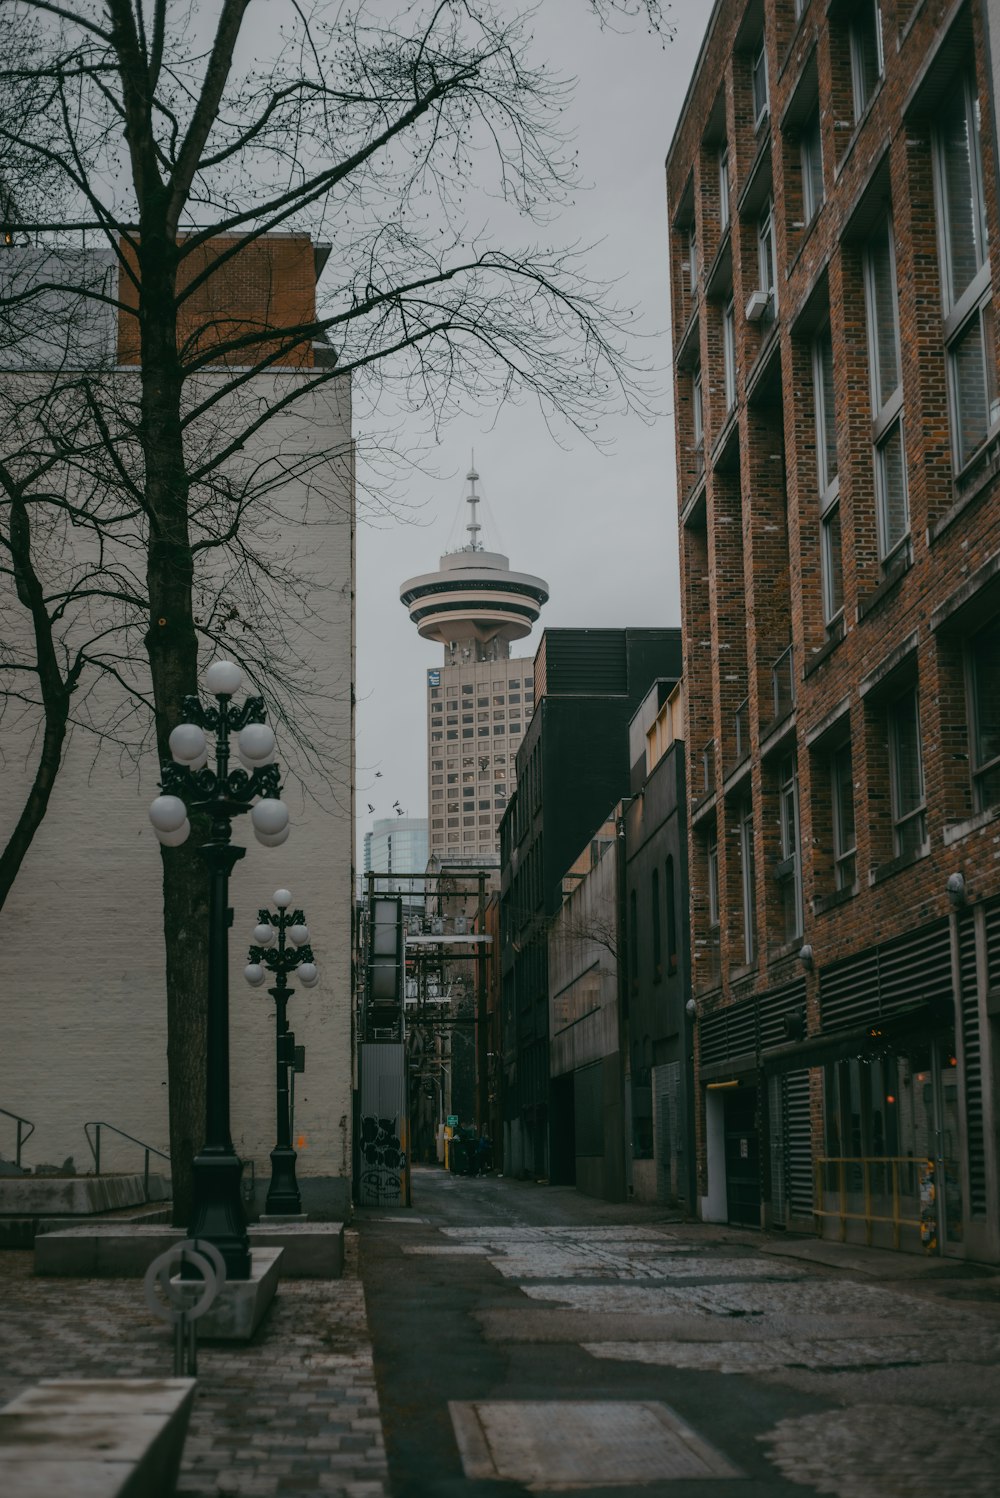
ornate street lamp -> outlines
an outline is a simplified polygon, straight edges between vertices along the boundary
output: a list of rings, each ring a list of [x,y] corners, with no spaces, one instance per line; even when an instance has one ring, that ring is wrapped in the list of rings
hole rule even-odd
[[[268,969],[276,976],[275,985],[268,990],[276,1004],[276,1033],[277,1143],[271,1154],[272,1173],[265,1204],[267,1215],[297,1215],[301,1213],[301,1199],[295,1173],[296,1153],[291,1144],[289,1102],[289,1070],[294,1060],[294,1035],[288,1029],[287,1000],[295,992],[287,985],[287,975],[295,970],[303,987],[314,987],[319,978],[309,943],[309,933],[302,910],[287,911],[293,897],[287,889],[278,889],[273,897],[277,915],[265,909],[260,910],[244,976],[252,988],[263,986]]]
[[[265,722],[264,699],[250,696],[238,710],[230,705],[242,684],[242,672],[235,663],[221,659],[209,667],[203,681],[218,705],[206,708],[196,695],[184,698],[185,721],[173,729],[168,740],[173,760],[161,765],[161,795],[150,806],[150,817],[160,843],[177,847],[191,834],[189,814],[207,818],[209,841],[197,849],[209,869],[208,998],[206,1046],[206,1129],[204,1146],[193,1162],[193,1215],[188,1237],[213,1242],[224,1257],[228,1279],[246,1279],[250,1272],[249,1244],[240,1187],[243,1165],[234,1152],[230,1129],[228,947],[229,910],[228,893],[229,875],[246,850],[229,842],[234,817],[249,810],[257,839],[266,846],[279,846],[289,835],[288,810],[280,800],[280,769],[275,763],[275,736]],[[230,769],[230,736],[238,733],[237,752],[244,768]],[[206,730],[215,735],[215,770],[209,768]]]

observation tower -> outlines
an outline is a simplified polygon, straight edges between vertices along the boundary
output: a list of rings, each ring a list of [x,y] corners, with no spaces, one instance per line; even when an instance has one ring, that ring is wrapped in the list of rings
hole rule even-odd
[[[465,500],[469,506],[468,543],[459,550],[441,556],[438,571],[413,577],[404,583],[399,594],[421,636],[444,646],[446,665],[464,661],[493,661],[509,658],[511,643],[528,635],[548,597],[548,585],[540,577],[511,570],[509,559],[500,553],[485,550],[479,538],[482,529],[477,517],[480,498],[475,489],[480,477],[473,465],[466,477],[470,488]]]
[[[443,646],[443,664],[426,671],[429,855],[447,863],[498,864],[497,828],[515,781],[514,758],[534,709],[533,658],[511,656],[511,644],[528,636],[549,596],[547,582],[534,575],[512,571],[507,556],[484,549],[480,539],[478,476],[474,462],[467,476],[468,544],[441,557],[437,571],[409,578],[402,586],[399,595],[421,637]]]

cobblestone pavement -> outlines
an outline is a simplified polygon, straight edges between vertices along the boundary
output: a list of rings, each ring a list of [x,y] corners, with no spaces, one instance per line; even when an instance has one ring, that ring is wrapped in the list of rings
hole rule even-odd
[[[198,1387],[177,1493],[185,1498],[253,1498],[259,1495],[335,1494],[348,1498],[386,1498],[388,1492],[385,1457],[362,1288],[357,1272],[357,1234],[349,1233],[343,1279],[284,1281],[253,1344],[204,1344],[199,1347]],[[173,1372],[170,1332],[147,1312],[140,1280],[35,1278],[29,1253],[0,1253],[0,1405],[43,1377],[158,1377]]]
[[[390,1467],[397,1498],[485,1498],[498,1477],[515,1490],[579,1492],[611,1498],[632,1492],[675,1498],[791,1498],[799,1491],[840,1498],[935,1498],[946,1490],[977,1498],[995,1493],[1000,1462],[1000,1274],[974,1265],[674,1221],[629,1223],[633,1208],[623,1204],[618,1226],[606,1222],[611,1208],[561,1190],[505,1181],[472,1184],[435,1173],[413,1173],[418,1218],[361,1222],[365,1278],[381,1292],[373,1298],[373,1335]],[[415,1366],[406,1364],[408,1340],[427,1347],[426,1326],[437,1326],[448,1359],[418,1387]],[[631,1471],[653,1416],[662,1424],[660,1446],[647,1451],[649,1471]],[[710,1453],[703,1471],[685,1468],[694,1441]],[[575,1416],[572,1464],[565,1453],[567,1412]],[[389,1290],[393,1316],[382,1316]],[[682,1441],[670,1421],[687,1428]]]

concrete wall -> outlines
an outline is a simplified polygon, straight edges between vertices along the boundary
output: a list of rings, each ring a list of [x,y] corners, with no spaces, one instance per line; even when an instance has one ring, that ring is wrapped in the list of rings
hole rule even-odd
[[[332,383],[304,399],[249,443],[240,463],[271,465],[267,551],[296,581],[280,605],[287,616],[287,645],[274,632],[272,657],[261,662],[262,675],[284,669],[303,689],[300,722],[312,747],[296,747],[287,730],[275,725],[293,834],[279,850],[258,846],[245,818],[233,835],[249,850],[232,877],[231,985],[232,1123],[235,1148],[266,1181],[275,1134],[273,1003],[264,990],[250,991],[241,977],[256,912],[283,885],[305,907],[321,977],[317,988],[297,990],[289,1005],[290,1024],[306,1050],[306,1073],[296,1079],[295,1132],[305,1210],[339,1213],[348,1202],[351,1150],[351,940],[353,853],[354,510],[350,392]],[[82,1125],[103,1119],[163,1150],[168,1148],[166,1028],[160,854],[146,811],[157,790],[158,769],[143,711],[122,723],[123,749],[78,728],[70,739],[51,805],[2,914],[3,939],[8,983],[0,1061],[0,1105],[36,1122],[24,1159],[31,1164],[73,1156],[79,1169],[90,1163]],[[0,807],[0,842],[5,839],[22,806],[35,764],[37,715],[30,709],[3,719],[4,794]],[[258,378],[243,400],[273,399],[308,374],[290,371]],[[90,705],[90,718],[102,720],[129,702],[124,690],[105,684]],[[103,1148],[112,1170],[140,1168],[142,1152],[108,1137]],[[202,598],[209,598],[220,575],[202,552]],[[344,458],[308,471],[309,455],[337,446]],[[13,1124],[0,1118],[0,1154],[13,1152]],[[244,597],[268,596],[253,574],[243,585]],[[145,685],[144,656],[138,647],[136,679]],[[4,622],[18,616],[8,597]],[[225,409],[213,419],[224,428]]]

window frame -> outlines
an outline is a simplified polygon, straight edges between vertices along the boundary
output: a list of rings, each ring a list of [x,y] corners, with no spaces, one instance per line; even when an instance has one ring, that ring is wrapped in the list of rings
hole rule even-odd
[[[774,203],[773,194],[769,194],[766,204],[757,221],[757,241],[759,289],[768,296],[770,303],[769,317],[771,321],[776,317],[778,309],[778,274]]]
[[[718,151],[717,162],[719,197],[719,218],[720,232],[723,236],[731,223],[730,200],[730,191],[729,148],[728,141],[724,141]]]
[[[972,196],[973,244],[977,269],[956,297],[954,287],[953,229],[950,211],[949,179],[945,141],[939,121],[932,132],[932,164],[937,221],[938,254],[941,274],[942,328],[945,351],[954,472],[959,473],[1000,425],[1000,410],[995,363],[991,356],[993,334],[986,321],[992,314],[992,287],[981,136],[981,109],[974,75],[967,67],[960,75],[966,132],[970,147],[968,167]],[[987,420],[983,432],[967,449],[963,439],[961,387],[956,350],[974,323],[978,324],[982,366],[982,391]]]
[[[812,223],[825,201],[825,184],[821,126],[818,102],[800,130],[799,141],[800,164],[802,176],[803,221],[806,228]],[[814,192],[816,182],[814,172],[818,165],[819,195]]]
[[[754,836],[753,805],[751,798],[740,804],[738,820],[741,891],[744,937],[744,957],[747,964],[754,962],[758,954],[756,886],[756,860]]]
[[[769,113],[769,83],[765,34],[762,30],[756,46],[751,54],[751,96],[754,118],[755,133]]]
[[[847,738],[831,751],[829,759],[835,888],[839,891],[854,888],[857,882],[857,821],[855,813],[852,742]],[[847,784],[849,788],[850,836],[845,831],[847,804],[844,799],[843,761],[846,754]]]
[[[779,883],[791,878],[793,891],[794,930],[789,930],[786,911],[785,944],[802,938],[804,930],[804,911],[801,858],[801,831],[797,761],[793,754],[780,763],[778,775],[779,828],[782,857],[776,870]]]
[[[862,0],[851,15],[848,25],[853,113],[855,125],[860,122],[877,93],[885,72],[885,59],[882,8],[880,0]],[[864,93],[863,60],[861,54],[861,43],[858,20],[865,14],[873,17],[877,63],[877,71],[869,91]]]
[[[844,614],[842,549],[840,534],[840,510],[839,457],[836,446],[835,393],[832,364],[832,332],[829,321],[812,339],[811,351],[817,454],[817,474],[820,526],[821,587],[824,623],[828,633],[835,630]],[[827,419],[832,413],[833,425],[835,470],[830,473]],[[828,346],[830,350],[830,390],[826,388],[826,364],[823,353]],[[839,602],[834,607],[838,590]],[[833,535],[836,526],[836,543]]]
[[[920,701],[917,685],[914,683],[891,699],[886,708],[891,809],[894,857],[919,856],[928,849],[926,790],[921,739]],[[918,801],[905,809],[900,803],[900,707],[912,701],[916,728],[914,744],[920,792]],[[908,847],[900,829],[916,821],[922,835],[916,847]]]
[[[736,405],[736,389],[737,371],[735,303],[734,294],[732,289],[723,305],[722,318],[724,391],[726,415],[731,414]]]
[[[902,556],[909,558],[911,549],[911,525],[906,458],[898,283],[892,213],[887,212],[867,237],[862,254],[868,345],[869,380],[875,479],[879,557],[884,570],[889,571]],[[881,389],[883,371],[879,351],[880,309],[878,305],[873,255],[880,239],[888,249],[897,381],[892,391],[883,399]],[[887,454],[891,443],[897,436],[899,443],[904,524],[898,536],[893,535],[890,525],[889,489],[887,483]]]
[[[691,372],[692,401],[693,451],[695,455],[696,470],[699,477],[704,471],[705,461],[704,397],[702,368],[699,362]]]
[[[987,759],[981,759],[981,741],[979,673],[976,646],[994,633],[1000,648],[1000,614],[989,621],[968,640],[966,650],[967,701],[969,722],[970,770],[972,780],[974,801],[977,811],[984,812],[1000,805],[1000,752]],[[987,777],[997,777],[996,793],[988,794],[983,787]],[[992,659],[1000,659],[995,654]],[[988,688],[984,695],[989,696]]]

